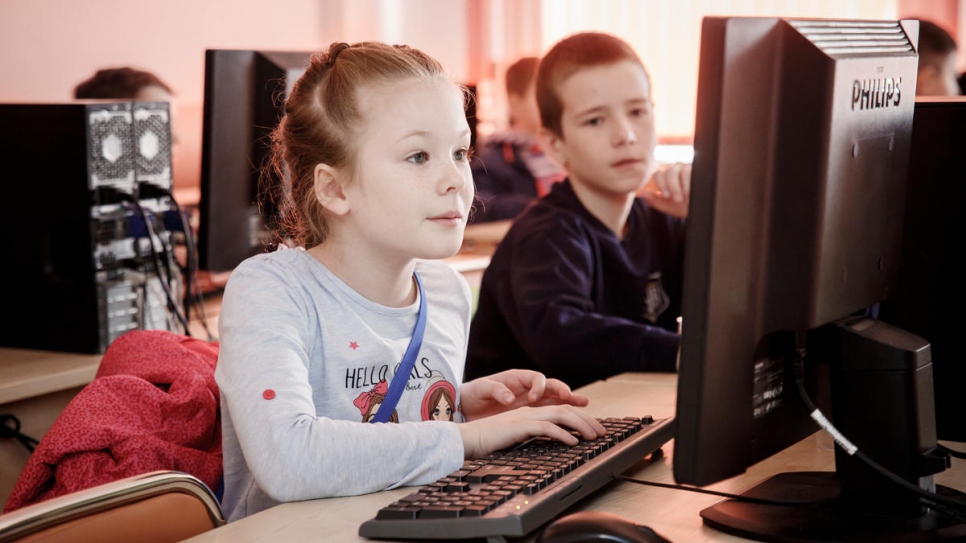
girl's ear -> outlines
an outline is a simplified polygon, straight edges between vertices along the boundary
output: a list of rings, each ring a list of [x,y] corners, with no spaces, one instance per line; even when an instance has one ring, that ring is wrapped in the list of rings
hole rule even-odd
[[[339,172],[327,164],[317,164],[314,173],[314,188],[315,196],[324,208],[337,215],[345,215],[349,210],[349,203],[341,184]]]

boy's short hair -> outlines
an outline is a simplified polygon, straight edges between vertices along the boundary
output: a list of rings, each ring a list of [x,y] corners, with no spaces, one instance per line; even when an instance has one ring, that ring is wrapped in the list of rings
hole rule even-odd
[[[508,95],[525,96],[530,86],[533,84],[538,63],[538,57],[524,57],[519,59],[509,66],[506,71],[506,91]]]
[[[938,65],[943,63],[948,55],[953,54],[957,51],[957,45],[955,41],[947,31],[939,25],[927,20],[920,20],[918,47],[919,61],[919,66],[922,67],[929,64],[934,64]]]
[[[646,68],[633,48],[623,40],[613,35],[597,32],[582,32],[566,37],[555,44],[540,61],[536,81],[536,95],[542,124],[548,130],[562,138],[561,124],[563,105],[559,95],[559,88],[562,82],[581,69],[613,63],[624,60],[630,60],[640,65],[649,81]]]
[[[174,94],[171,88],[153,73],[128,67],[100,69],[94,75],[77,85],[74,90],[74,98],[79,99],[134,99],[143,88],[153,86],[161,88],[170,94]]]

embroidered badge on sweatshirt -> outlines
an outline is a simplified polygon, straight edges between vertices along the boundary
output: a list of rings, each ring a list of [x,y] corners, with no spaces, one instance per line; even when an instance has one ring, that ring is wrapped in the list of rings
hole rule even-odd
[[[661,281],[661,272],[653,272],[648,277],[648,281],[646,287],[645,305],[643,317],[652,323],[656,323],[659,317],[667,310],[670,305],[670,297],[666,292]]]

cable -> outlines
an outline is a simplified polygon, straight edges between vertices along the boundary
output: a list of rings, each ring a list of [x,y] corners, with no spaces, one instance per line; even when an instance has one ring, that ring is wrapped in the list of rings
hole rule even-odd
[[[805,389],[804,382],[804,362],[806,350],[804,346],[804,332],[797,332],[796,337],[798,344],[798,356],[795,362],[795,377],[796,385],[799,395],[809,411],[811,416],[823,430],[829,433],[844,452],[857,458],[887,478],[906,489],[919,495],[923,499],[936,507],[937,511],[947,514],[960,521],[966,523],[966,515],[959,511],[966,512],[963,502],[951,499],[926,490],[903,479],[882,466],[866,455],[840,433],[834,426],[814,404]],[[952,508],[952,512],[944,509],[947,507]]]
[[[14,438],[21,442],[32,454],[40,441],[20,432],[21,426],[20,420],[15,416],[11,414],[0,415],[0,438]]]
[[[122,199],[126,202],[134,206],[144,221],[150,247],[155,266],[155,272],[159,279],[163,290],[167,299],[169,309],[174,313],[182,325],[187,336],[191,336],[188,320],[184,315],[177,303],[168,283],[161,270],[162,266],[161,258],[154,244],[154,239],[156,235],[152,226],[150,217],[137,200],[128,194],[123,194]]]
[[[966,452],[953,449],[941,444],[938,444],[938,448],[953,457],[957,458],[962,459],[966,458]]]
[[[194,240],[194,235],[185,214],[171,192],[165,189],[158,189],[161,193],[169,198],[179,217],[185,238],[186,254],[186,263],[184,272],[187,278],[187,286],[184,304],[186,314],[190,319],[190,311],[191,299],[193,295],[197,314],[210,342],[215,340],[209,327],[204,307],[204,301],[200,286],[197,281],[197,252]]]
[[[820,427],[831,435],[844,451],[855,456],[880,473],[905,488],[920,495],[920,499],[928,504],[934,511],[962,523],[966,523],[966,503],[930,492],[910,483],[894,474],[871,459],[850,442],[827,420],[808,395],[804,386],[804,362],[805,354],[803,333],[797,335],[799,356],[795,363],[796,386],[803,401]],[[632,483],[718,496],[740,502],[781,506],[837,506],[843,504],[843,500],[811,502],[791,502],[758,498],[680,485],[645,481],[614,473],[615,479]],[[939,448],[961,458],[966,454],[939,445]]]
[[[804,502],[790,502],[779,500],[772,500],[728,493],[701,488],[675,484],[661,483],[641,480],[625,476],[621,474],[614,474],[616,479],[637,484],[692,492],[711,495],[727,498],[736,501],[768,505],[787,506],[822,506],[833,505],[843,503],[840,501],[834,502],[826,501]]]

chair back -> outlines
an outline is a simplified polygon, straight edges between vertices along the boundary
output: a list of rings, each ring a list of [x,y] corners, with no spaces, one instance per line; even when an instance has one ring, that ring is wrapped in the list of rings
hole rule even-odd
[[[0,515],[0,543],[125,543],[135,541],[149,543],[171,543],[181,541],[225,524],[225,519],[218,501],[210,489],[196,477],[177,471],[155,471],[134,476],[53,498]]]

